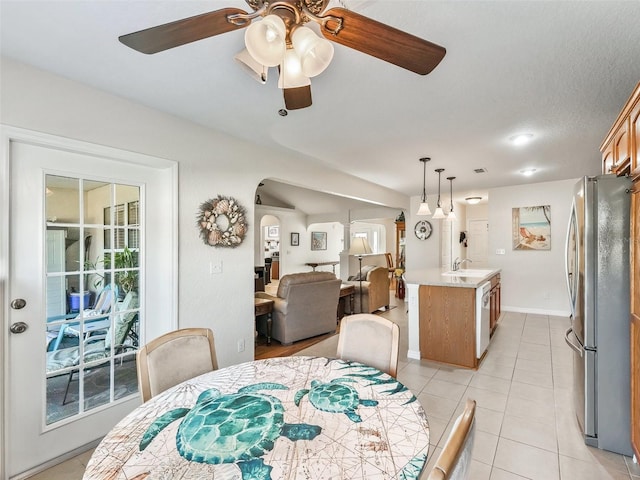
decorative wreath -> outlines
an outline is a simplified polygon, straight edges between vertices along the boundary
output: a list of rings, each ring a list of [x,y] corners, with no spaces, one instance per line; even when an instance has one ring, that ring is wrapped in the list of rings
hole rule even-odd
[[[245,235],[248,230],[244,208],[238,204],[236,200],[231,197],[226,197],[219,195],[216,198],[208,200],[200,205],[197,224],[200,229],[200,235],[205,244],[212,246],[229,247],[233,248],[241,244]]]

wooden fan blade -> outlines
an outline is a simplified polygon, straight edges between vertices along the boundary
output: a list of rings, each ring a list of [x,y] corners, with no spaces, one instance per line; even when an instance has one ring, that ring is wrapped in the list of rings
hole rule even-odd
[[[292,88],[287,88],[283,89],[284,93],[285,106],[287,110],[294,110],[308,107],[312,105],[311,86],[307,86]]]
[[[342,29],[334,35],[331,31],[337,28],[337,22],[329,20],[321,30],[323,35],[327,39],[346,46],[419,74],[426,75],[436,67],[444,57],[447,49],[349,10],[341,8],[334,8],[323,14],[322,19],[331,16],[343,18]]]
[[[247,14],[243,10],[235,8],[226,8],[161,25],[125,35],[119,37],[120,42],[133,49],[146,54],[153,54],[199,40],[249,26],[250,22],[241,25],[237,25],[228,21],[226,16],[236,14]]]

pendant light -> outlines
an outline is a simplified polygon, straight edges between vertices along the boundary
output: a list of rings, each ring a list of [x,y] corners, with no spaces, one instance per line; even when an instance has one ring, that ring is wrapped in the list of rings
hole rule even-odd
[[[430,161],[430,157],[423,157],[418,160],[423,163],[423,191],[422,196],[421,203],[418,210],[416,215],[421,216],[426,216],[431,215],[431,211],[427,202],[426,191],[426,162]]]
[[[445,218],[445,217],[441,204],[440,186],[441,174],[445,169],[441,168],[437,169],[434,170],[438,173],[438,194],[437,207],[433,216],[433,219],[441,219]]]
[[[456,215],[455,215],[453,207],[452,186],[452,181],[457,177],[446,177],[448,178],[446,179],[450,181],[450,211],[447,217],[448,220],[452,220],[456,219]]]

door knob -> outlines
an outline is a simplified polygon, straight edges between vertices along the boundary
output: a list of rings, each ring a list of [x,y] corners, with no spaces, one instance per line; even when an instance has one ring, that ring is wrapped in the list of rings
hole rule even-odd
[[[28,326],[25,322],[16,322],[10,326],[10,329],[11,333],[18,334],[25,332],[27,330]]]
[[[18,310],[23,308],[27,305],[25,300],[21,298],[18,298],[11,301],[10,305],[12,309],[14,309]]]

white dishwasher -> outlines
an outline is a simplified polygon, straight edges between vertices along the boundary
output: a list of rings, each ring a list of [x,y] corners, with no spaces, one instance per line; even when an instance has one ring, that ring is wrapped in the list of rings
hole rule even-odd
[[[476,357],[480,359],[488,347],[490,339],[490,297],[491,283],[487,282],[478,287],[476,290]]]

